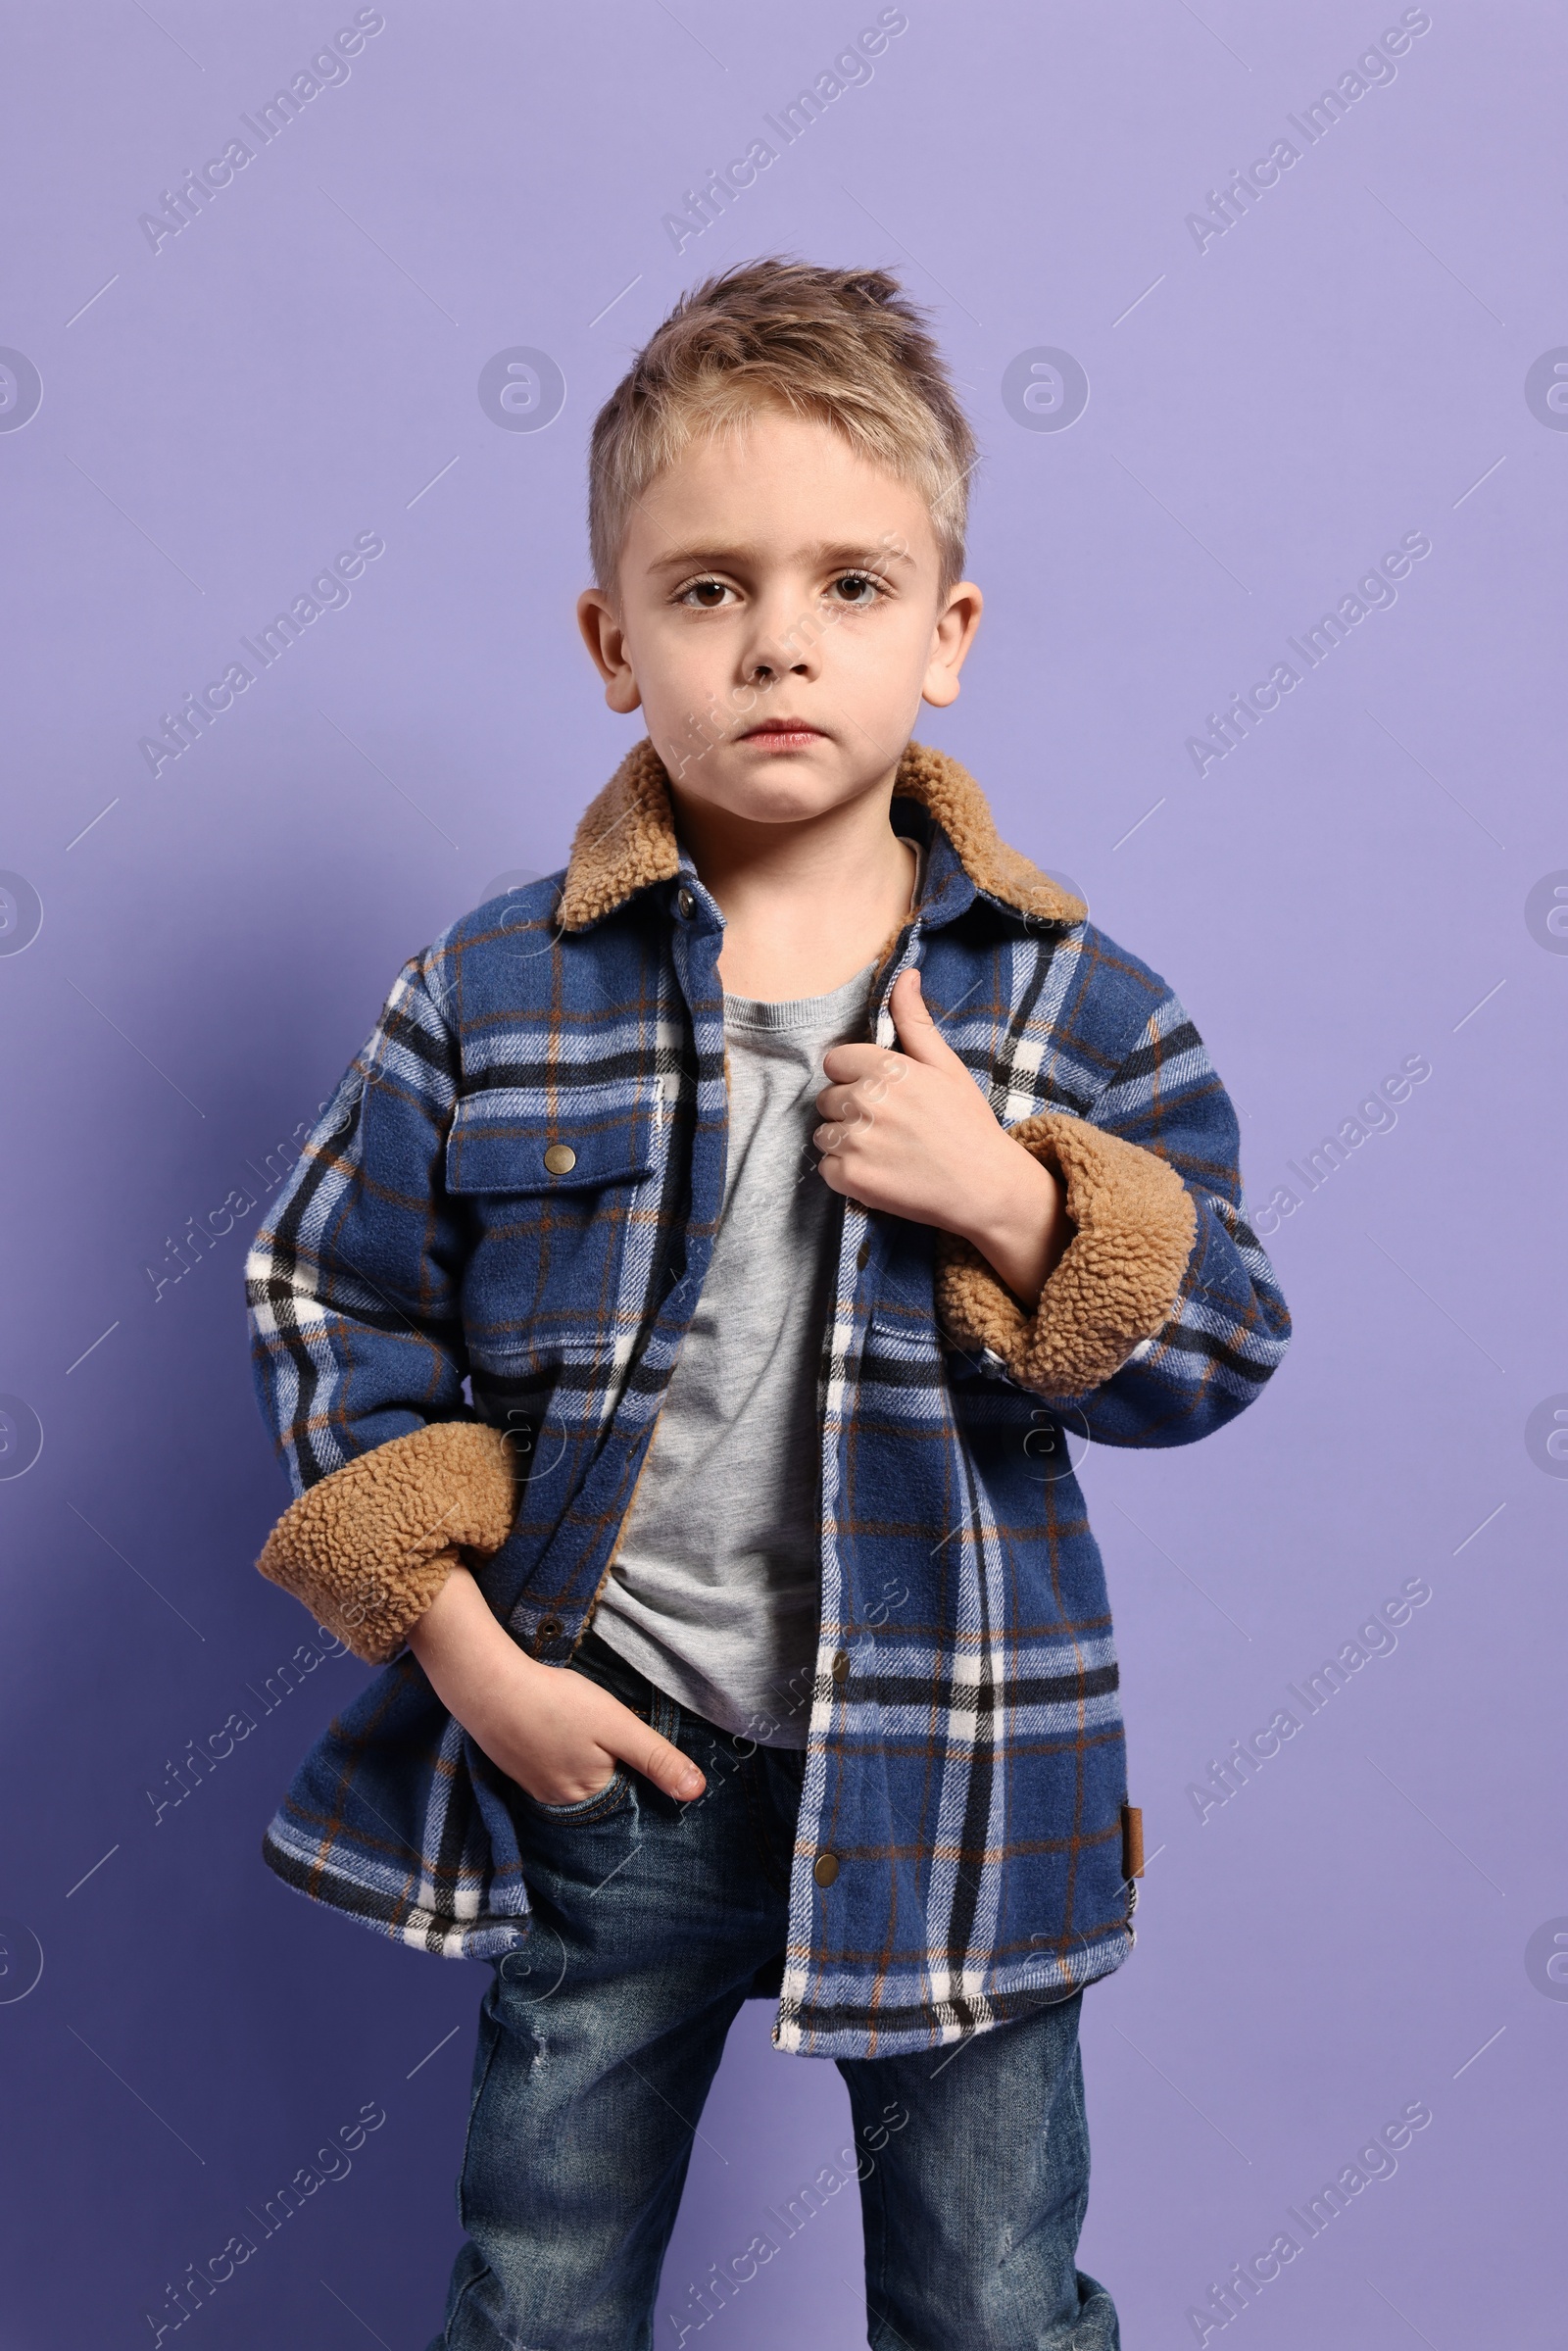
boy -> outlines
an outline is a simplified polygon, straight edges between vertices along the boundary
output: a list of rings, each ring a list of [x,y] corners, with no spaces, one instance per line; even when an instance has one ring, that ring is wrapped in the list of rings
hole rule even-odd
[[[952,704],[982,602],[960,571],[972,439],[933,343],[890,275],[764,261],[704,284],[661,327],[597,420],[591,458],[592,587],[578,616],[610,705],[648,728],[580,822],[565,872],[480,907],[410,962],[252,1252],[258,1385],[297,1489],[259,1564],[383,1671],[309,1755],[268,1834],[265,1857],[289,1884],[422,1949],[490,1959],[458,2204],[466,2229],[439,2344],[629,2350],[652,2343],[652,2308],[695,2130],[729,2026],[749,1993],[775,2000],[778,2047],[836,2059],[851,2091],[872,2345],[937,2351],[1117,2344],[1111,2298],[1074,2263],[1089,2176],[1076,2027],[1083,1988],[1128,1955],[1137,1870],[1106,1593],[1065,1433],[1124,1445],[1191,1443],[1242,1410],[1284,1353],[1290,1320],[1241,1204],[1235,1113],[1174,992],[1088,922],[1083,905],[998,838],[980,788],[955,760],[909,741],[918,703]],[[729,2267],[731,2291],[776,2249],[765,2230]],[[673,2324],[683,2342],[711,2310],[698,2295]]]

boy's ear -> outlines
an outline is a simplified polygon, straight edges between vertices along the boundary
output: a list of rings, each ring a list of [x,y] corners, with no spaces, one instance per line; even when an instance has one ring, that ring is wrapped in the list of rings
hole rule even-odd
[[[936,620],[930,658],[922,687],[922,700],[933,707],[944,708],[956,701],[959,692],[959,673],[979,624],[984,599],[978,586],[967,580],[957,582],[950,589]]]
[[[628,657],[624,632],[612,594],[596,586],[581,593],[576,608],[579,627],[590,655],[605,683],[605,698],[610,709],[621,714],[628,714],[640,707],[641,697]]]

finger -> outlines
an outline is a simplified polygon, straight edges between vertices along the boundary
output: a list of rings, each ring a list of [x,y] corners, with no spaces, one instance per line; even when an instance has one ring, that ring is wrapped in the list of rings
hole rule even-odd
[[[629,1727],[623,1734],[618,1724],[612,1735],[599,1734],[601,1741],[610,1751],[654,1782],[665,1793],[679,1800],[689,1800],[703,1791],[707,1780],[697,1765],[672,1743],[625,1708]]]
[[[901,1047],[910,1058],[931,1065],[958,1063],[958,1057],[942,1036],[924,1002],[919,970],[912,967],[900,975],[890,995],[889,1007]]]
[[[884,1065],[896,1059],[886,1049],[869,1043],[833,1046],[824,1053],[821,1064],[825,1075],[831,1080],[846,1084],[873,1074],[885,1074]]]
[[[841,1103],[852,1096],[858,1101],[874,1102],[886,1099],[889,1089],[907,1080],[911,1067],[910,1056],[898,1051],[859,1047],[833,1050],[822,1064],[830,1085],[818,1091],[817,1105],[826,1109],[829,1090],[836,1089],[836,1101]],[[839,1066],[830,1069],[828,1062],[841,1053],[844,1057]]]
[[[881,1079],[858,1080],[852,1086],[840,1084],[823,1089],[816,1099],[816,1107],[824,1121],[864,1123],[871,1109],[886,1097],[888,1088]]]

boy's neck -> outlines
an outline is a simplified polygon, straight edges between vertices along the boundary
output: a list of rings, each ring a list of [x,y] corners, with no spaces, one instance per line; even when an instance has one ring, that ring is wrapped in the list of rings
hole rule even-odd
[[[916,861],[890,822],[894,770],[873,789],[815,816],[780,824],[742,818],[670,786],[677,830],[726,921],[718,970],[726,993],[775,1003],[829,993],[873,961],[905,918],[910,904]]]

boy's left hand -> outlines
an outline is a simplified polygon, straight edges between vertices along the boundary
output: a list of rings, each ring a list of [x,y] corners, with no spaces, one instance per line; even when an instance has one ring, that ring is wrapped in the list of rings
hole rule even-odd
[[[978,1249],[1023,1304],[1032,1311],[1047,1277],[1073,1236],[1060,1179],[1009,1137],[994,1115],[968,1069],[942,1037],[923,1001],[919,971],[910,967],[895,983],[889,1004],[902,1053],[866,1043],[833,1047],[822,1063],[830,1082],[815,1099],[824,1120],[811,1139],[823,1155],[818,1171],[833,1189],[863,1204],[963,1236]]]

